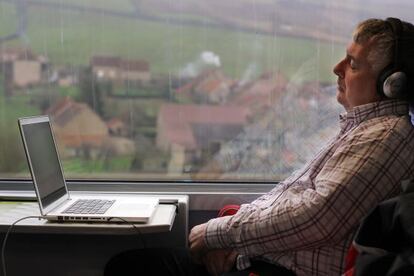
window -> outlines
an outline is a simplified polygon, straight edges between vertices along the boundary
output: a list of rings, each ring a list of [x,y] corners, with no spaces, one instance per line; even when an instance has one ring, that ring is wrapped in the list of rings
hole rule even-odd
[[[65,173],[68,178],[93,179],[162,180],[190,180],[199,174],[207,181],[215,178],[211,164],[220,164],[221,180],[270,181],[280,180],[299,167],[337,132],[337,117],[342,110],[335,100],[336,80],[331,68],[343,55],[355,24],[365,18],[395,16],[413,22],[413,3],[407,0],[355,1],[323,0],[212,0],[208,1],[196,0],[28,0],[26,1],[0,1],[0,178],[29,178],[16,121],[17,117],[50,114]]]

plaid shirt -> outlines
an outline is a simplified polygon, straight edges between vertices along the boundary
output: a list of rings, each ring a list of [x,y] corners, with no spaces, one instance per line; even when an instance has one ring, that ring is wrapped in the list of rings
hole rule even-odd
[[[345,256],[357,228],[362,218],[380,202],[399,193],[399,183],[403,180],[414,176],[414,128],[409,120],[407,103],[396,100],[387,100],[356,107],[340,117],[340,133],[328,144],[301,170],[296,172],[269,192],[249,204],[243,204],[235,215],[213,219],[208,222],[205,235],[205,242],[208,248],[232,248],[238,251],[237,268],[242,269],[248,267],[250,258],[256,258],[284,266],[299,275],[339,275],[343,273]]]

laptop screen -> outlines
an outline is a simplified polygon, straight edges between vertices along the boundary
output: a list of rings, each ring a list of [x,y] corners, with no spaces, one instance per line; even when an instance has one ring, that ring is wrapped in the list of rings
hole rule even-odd
[[[33,180],[37,186],[39,201],[43,208],[47,207],[52,202],[66,194],[66,190],[63,176],[55,146],[49,121],[25,123],[25,118],[21,122],[21,127],[26,143],[26,150],[32,166],[32,174]]]

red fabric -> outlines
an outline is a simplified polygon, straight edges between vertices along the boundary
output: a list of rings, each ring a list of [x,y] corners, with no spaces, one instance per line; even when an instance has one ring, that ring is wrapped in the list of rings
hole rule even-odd
[[[342,276],[354,276],[355,271],[354,273],[356,259],[358,254],[358,252],[355,247],[351,245],[348,251],[347,255],[345,259],[345,272]],[[240,207],[239,205],[233,205],[229,204],[231,205],[226,205],[219,210],[218,217],[228,216],[236,214]],[[249,276],[255,276],[258,274],[250,273]]]
[[[348,251],[347,255],[345,259],[345,271],[344,276],[352,276],[354,275],[354,271],[356,259],[358,254],[358,252],[353,245],[351,245]]]
[[[220,217],[232,215],[236,214],[240,207],[239,205],[225,205],[225,206],[221,208],[218,214],[218,217]]]

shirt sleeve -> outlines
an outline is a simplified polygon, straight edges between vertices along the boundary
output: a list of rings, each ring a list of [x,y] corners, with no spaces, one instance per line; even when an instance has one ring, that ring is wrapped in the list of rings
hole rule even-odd
[[[365,131],[358,135],[350,136],[329,158],[316,176],[311,180],[312,186],[303,189],[294,185],[285,190],[282,195],[275,193],[273,197],[259,204],[248,204],[233,216],[213,219],[208,222],[205,234],[205,242],[208,248],[234,248],[241,254],[252,257],[271,252],[273,253],[314,248],[329,244],[334,244],[343,239],[357,227],[361,219],[380,201],[390,196],[396,192],[399,183],[410,169],[406,161],[412,149],[406,150],[404,141],[390,131],[377,129],[376,133]]]

